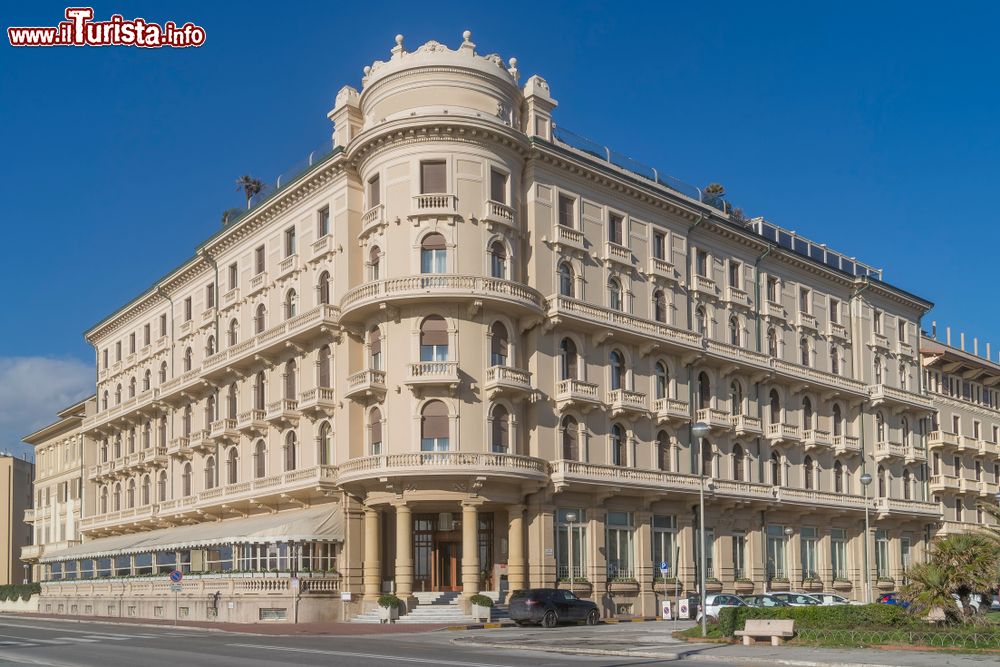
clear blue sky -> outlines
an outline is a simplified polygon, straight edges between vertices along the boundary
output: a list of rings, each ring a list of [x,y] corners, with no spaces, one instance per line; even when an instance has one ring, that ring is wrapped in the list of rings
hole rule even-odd
[[[995,248],[1000,237],[993,198],[1000,175],[999,57],[993,34],[1000,12],[989,3],[825,3],[465,3],[204,3],[96,2],[98,19],[116,12],[153,21],[192,21],[207,28],[206,46],[184,50],[123,48],[0,49],[0,165],[5,241],[0,247],[0,279],[6,287],[4,310],[17,318],[0,328],[0,396],[24,393],[4,375],[5,363],[39,357],[90,364],[93,356],[81,333],[190,254],[196,244],[218,229],[221,211],[240,202],[233,179],[246,172],[271,180],[331,134],[326,114],[342,84],[359,85],[363,65],[386,57],[398,31],[411,49],[432,38],[455,47],[469,28],[480,52],[518,57],[522,77],[538,72],[549,81],[557,101],[556,122],[698,186],[719,180],[740,207],[885,269],[886,280],[938,303],[932,318],[1000,345],[1000,314],[993,305]],[[3,5],[3,25],[55,25],[66,3],[33,2]],[[0,406],[0,450],[10,417]]]

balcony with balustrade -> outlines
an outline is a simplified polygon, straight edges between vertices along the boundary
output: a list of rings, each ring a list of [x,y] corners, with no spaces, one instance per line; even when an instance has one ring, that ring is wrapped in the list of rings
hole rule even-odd
[[[574,228],[556,224],[553,226],[552,237],[550,242],[556,250],[583,252],[587,252],[587,245],[583,232]]]
[[[562,411],[569,407],[575,407],[587,412],[596,407],[604,407],[600,397],[597,384],[575,379],[567,379],[557,382],[555,399],[558,410]]]
[[[881,497],[874,499],[878,520],[894,516],[915,516],[936,519],[941,519],[940,503],[912,499],[890,498]]]
[[[488,231],[492,231],[498,225],[508,228],[514,231],[518,231],[519,229],[515,212],[512,206],[493,200],[485,200],[483,207],[483,215],[482,220],[486,223]]]
[[[962,435],[957,435],[957,444],[956,451],[964,453],[977,454],[979,450],[979,438]]]
[[[746,291],[733,286],[727,286],[724,295],[724,301],[734,306],[748,310],[752,308],[751,296]]]
[[[906,447],[900,443],[888,441],[876,441],[874,448],[874,457],[877,462],[892,460],[903,460],[906,454]]]
[[[908,464],[919,464],[926,463],[927,459],[927,450],[924,448],[911,443],[905,446],[904,461]]]
[[[260,271],[251,277],[248,283],[247,298],[251,297],[261,292],[270,285],[266,271]]]
[[[664,279],[670,282],[676,282],[676,270],[674,265],[667,260],[651,256],[648,258],[647,269],[647,275],[654,277]]]
[[[989,489],[987,484],[982,480],[968,479],[964,477],[959,477],[959,491],[964,494],[980,496],[979,495],[985,496],[989,495]]]
[[[728,430],[732,428],[731,413],[722,409],[714,408],[701,408],[696,411],[696,421],[705,424],[714,432]]]
[[[371,399],[381,400],[386,392],[386,374],[384,370],[366,369],[348,376],[345,397],[351,400],[366,402]]]
[[[459,373],[459,365],[457,361],[425,361],[407,364],[407,374],[404,380],[405,385],[415,388],[441,386],[447,387],[453,390],[457,388],[460,382]]]
[[[801,439],[801,428],[797,425],[782,423],[772,423],[767,425],[765,434],[768,440],[773,444],[792,443],[798,443]]]
[[[331,234],[327,234],[310,243],[310,262],[317,262],[324,258],[336,252],[337,248],[334,238]]]
[[[240,412],[237,417],[237,430],[241,433],[250,436],[265,434],[268,428],[268,423],[265,418],[265,411],[261,409],[254,409]]]
[[[190,459],[193,453],[190,437],[186,436],[179,436],[172,439],[168,444],[167,453],[169,457],[180,459]]]
[[[854,436],[840,435],[834,435],[832,441],[834,452],[839,455],[850,454],[861,454],[860,438]]]
[[[214,440],[221,442],[233,442],[237,441],[240,435],[237,425],[237,420],[234,418],[224,418],[213,421],[210,426],[210,437]]]
[[[763,433],[762,424],[760,418],[745,414],[731,415],[732,428],[738,437],[762,435]]]
[[[932,492],[961,492],[961,483],[959,478],[951,475],[938,474],[930,476],[929,483],[929,487]]]
[[[943,450],[957,448],[959,444],[959,437],[955,434],[939,430],[930,433],[927,438],[927,444],[929,449],[941,449]]]
[[[869,386],[869,394],[874,408],[884,404],[897,406],[905,409],[921,411],[933,411],[934,407],[931,397],[882,384]]]
[[[549,478],[549,464],[544,460],[527,456],[493,452],[430,451],[370,456],[351,459],[340,466],[337,477],[337,485],[350,488],[356,485],[365,486],[372,483],[384,489],[384,483],[378,480],[416,478],[423,480],[442,478],[476,479],[482,481],[493,479],[502,482],[518,481],[545,484]]]
[[[624,312],[591,304],[583,301],[559,295],[552,295],[547,299],[549,323],[555,326],[564,325],[581,329],[599,336],[605,336],[612,331],[616,338],[642,343],[650,343],[667,348],[690,350],[702,350],[702,338],[699,334],[663,323],[634,316]]]
[[[316,387],[300,392],[298,402],[298,409],[302,414],[315,416],[324,415],[328,417],[332,417],[336,409],[336,404],[335,393],[333,389],[328,387]]]
[[[796,316],[796,325],[800,331],[806,330],[815,332],[819,332],[819,326],[817,318],[811,313],[799,309]]]
[[[265,420],[279,428],[284,426],[297,424],[302,413],[298,410],[298,401],[295,399],[284,398],[267,403],[265,415]]]
[[[820,429],[808,429],[803,431],[803,445],[807,451],[823,451],[832,447],[832,440],[830,432]]]
[[[436,193],[432,194],[421,194],[413,196],[409,218],[414,219],[429,217],[449,217],[458,215],[458,196],[451,194]]]
[[[386,225],[385,216],[385,205],[380,203],[373,206],[366,210],[362,216],[362,227],[361,236],[364,237],[375,231],[382,229]]]
[[[771,320],[785,321],[788,318],[784,307],[779,303],[771,301],[765,301],[762,305],[761,312],[762,316]]]
[[[646,393],[622,389],[608,391],[607,402],[613,417],[624,416],[633,420],[648,414],[649,408]]]
[[[659,398],[654,400],[653,405],[653,410],[656,420],[660,423],[682,423],[690,420],[690,411],[688,403],[677,399],[667,398]]]
[[[497,365],[489,367],[485,370],[484,387],[488,397],[492,399],[500,395],[507,395],[515,397],[529,396],[532,391],[531,380],[531,372],[515,367]]]
[[[629,248],[613,242],[608,241],[604,243],[602,259],[606,264],[616,264],[620,267],[628,269],[632,267],[633,263],[633,256]]]
[[[693,291],[709,299],[714,299],[718,297],[718,287],[715,281],[709,277],[696,274],[692,276],[691,285]]]
[[[194,431],[190,437],[190,446],[193,451],[204,454],[214,452],[217,444],[215,440],[211,438],[209,428]]]

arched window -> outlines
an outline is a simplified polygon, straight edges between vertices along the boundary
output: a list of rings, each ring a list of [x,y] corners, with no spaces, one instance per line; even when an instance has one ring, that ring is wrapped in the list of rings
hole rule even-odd
[[[151,446],[151,430],[152,432],[151,423],[147,421],[143,423],[142,438],[142,445],[143,449],[149,449]]]
[[[382,335],[381,330],[377,325],[368,332],[369,356],[369,365],[372,370],[383,370],[382,351]]]
[[[317,442],[318,450],[318,458],[320,465],[329,465],[333,462],[332,442],[333,444],[332,434],[332,430],[329,423],[323,423],[320,428]]]
[[[620,282],[617,278],[611,278],[608,283],[608,306],[613,310],[620,311],[624,311],[624,303],[622,286]]]
[[[839,375],[840,371],[840,367],[839,350],[835,345],[830,347],[830,369],[832,374]]]
[[[808,431],[813,429],[813,410],[811,401],[808,397],[804,397],[802,402],[803,418],[803,430]]]
[[[237,318],[233,318],[230,322],[228,328],[228,346],[232,347],[239,342],[239,322]]]
[[[136,499],[136,487],[134,479],[130,479],[128,483],[126,495],[126,508],[134,508]]]
[[[833,435],[836,437],[844,435],[843,415],[839,404],[834,404],[832,409],[833,429]]]
[[[735,346],[739,347],[741,345],[741,341],[739,321],[737,317],[734,316],[729,319],[729,325],[730,343]]]
[[[497,453],[508,453],[510,448],[509,421],[510,416],[508,410],[502,405],[496,405],[492,412],[491,444],[492,452]]]
[[[421,451],[449,451],[449,417],[446,405],[440,401],[431,401],[424,405],[421,415]]]
[[[706,409],[711,407],[711,387],[709,379],[706,373],[700,372],[698,378],[698,405],[699,409]]]
[[[807,455],[804,460],[803,464],[804,478],[804,483],[805,489],[810,490],[814,489],[813,480],[813,476],[814,472],[813,468],[814,464],[813,459]]]
[[[447,323],[441,316],[431,315],[424,319],[420,328],[420,360],[425,362],[430,361],[448,361],[448,334]]]
[[[578,379],[577,372],[577,349],[573,340],[569,338],[563,338],[560,344],[560,375],[562,380]]]
[[[704,307],[698,307],[695,313],[695,317],[696,333],[703,335],[708,335],[708,321],[706,312]]]
[[[834,485],[836,493],[845,493],[844,474],[844,467],[841,461],[837,460],[834,465]]]
[[[874,385],[882,384],[883,376],[881,359],[879,357],[875,357],[873,364],[874,372]]]
[[[654,371],[655,381],[655,399],[661,399],[667,398],[669,387],[669,377],[666,365],[662,362],[658,361],[655,365]]]
[[[885,442],[886,438],[885,423],[884,418],[881,412],[877,412],[875,416],[876,428],[876,442]]]
[[[166,471],[160,471],[157,484],[157,498],[158,502],[165,502],[167,499],[167,476]]]
[[[733,448],[733,479],[736,481],[743,481],[745,478],[745,454],[741,445],[737,444]]]
[[[383,431],[382,416],[380,411],[377,407],[372,409],[369,415],[369,437],[370,445],[369,449],[371,455],[379,455],[382,453]]]
[[[494,241],[490,246],[488,251],[490,263],[490,275],[494,278],[504,279],[508,277],[508,266],[506,249],[502,243],[498,241]]]
[[[102,410],[107,410],[109,406],[108,407],[109,397],[109,391],[105,390],[102,397]]]
[[[185,437],[190,437],[192,430],[192,406],[189,404],[184,407],[182,414],[182,435]]]
[[[109,510],[109,498],[108,489],[106,486],[101,488],[101,513],[106,514]]]
[[[263,332],[266,326],[266,310],[265,305],[262,303],[257,306],[255,311],[254,324],[255,333],[259,334]]]
[[[626,435],[624,430],[619,424],[613,424],[611,431],[611,464],[615,466],[625,466],[627,461],[626,444]]]
[[[166,416],[160,419],[158,426],[158,446],[165,447],[167,443],[167,423]]]
[[[109,447],[108,442],[106,439],[102,441],[100,453],[101,453],[101,462],[104,463],[108,462],[109,458]]]
[[[877,469],[878,485],[878,493],[879,497],[886,497],[887,485],[886,472],[883,466],[879,465]]]
[[[193,351],[191,347],[187,347],[185,351],[183,357],[183,370],[186,372],[192,370],[193,362]]]
[[[800,360],[802,365],[808,367],[810,366],[810,352],[808,339],[802,338],[800,341]]]
[[[560,295],[573,298],[575,295],[575,276],[571,265],[567,262],[562,262],[559,266],[559,275]]]
[[[213,394],[206,399],[205,408],[205,424],[210,425],[216,418],[216,396]]]
[[[910,430],[908,421],[906,417],[901,418],[902,443],[904,446],[908,445],[910,440]]]
[[[167,381],[167,362],[165,361],[161,363],[159,371],[159,383],[161,384]],[[105,392],[105,404],[107,397],[107,392]]]
[[[671,471],[671,453],[670,440],[668,434],[664,431],[660,431],[657,436],[656,447],[657,445],[657,460],[658,468],[663,471]]]
[[[266,392],[266,381],[264,371],[261,371],[256,374],[254,385],[254,409],[259,410],[265,410]]]
[[[114,488],[113,501],[113,511],[120,511],[122,502],[122,491],[120,483],[116,483]]]
[[[782,486],[782,464],[780,456],[777,452],[772,452],[770,460],[771,474],[771,481],[773,486]]]
[[[151,501],[151,480],[149,475],[145,475],[142,480],[141,503],[143,505],[149,505]]]
[[[204,482],[204,489],[213,489],[216,485],[216,464],[214,455],[206,458],[204,474],[205,477]]]
[[[293,289],[289,289],[286,293],[284,304],[285,320],[296,316],[297,312],[298,297],[296,291]]]
[[[713,446],[707,438],[701,438],[700,441],[701,465],[701,475],[708,477],[713,477]]]
[[[780,401],[778,393],[775,389],[771,389],[769,396],[769,415],[771,424],[781,424],[781,412]]]
[[[147,391],[151,389],[151,371],[148,369],[146,369],[143,376],[143,382],[142,387],[143,391]]]
[[[264,440],[260,439],[256,443],[254,450],[254,470],[255,478],[263,478],[266,474],[266,445]]]
[[[508,366],[509,342],[507,329],[502,322],[496,321],[491,327],[491,345],[490,366]]]
[[[667,321],[667,303],[665,294],[663,290],[656,290],[653,294],[652,307],[654,318],[657,322],[666,323]]]
[[[330,273],[324,270],[319,276],[317,285],[318,295],[318,304],[330,304]]]
[[[373,246],[369,252],[369,273],[371,281],[376,281],[380,279],[381,275],[380,266],[381,268],[381,259],[382,255],[381,250],[378,246]]]
[[[184,464],[182,471],[182,496],[186,497],[192,495],[192,467],[189,462]]]
[[[289,431],[285,437],[284,451],[285,471],[292,471],[296,470],[298,457],[297,456],[297,439],[294,431]]]
[[[122,448],[122,438],[120,433],[116,435],[114,445],[114,458],[117,459],[123,456]]]
[[[136,390],[137,384],[136,379],[134,376],[129,379],[129,398],[134,398],[136,394]]]
[[[216,353],[216,343],[214,334],[207,337],[206,348],[206,356],[210,356]]]
[[[609,356],[610,366],[610,386],[611,390],[619,390],[624,388],[625,372],[625,364],[623,355],[617,350],[613,350]]]
[[[297,385],[297,364],[293,358],[285,363],[283,376],[284,382],[284,398],[288,400],[295,400],[297,395],[296,393]]]
[[[431,233],[424,237],[421,244],[421,272],[426,274],[435,273],[445,273],[447,269],[446,267],[447,255],[445,239],[440,233]]]
[[[906,368],[904,364],[900,363],[899,370],[899,387],[905,390],[907,387],[907,375]]]
[[[228,386],[227,393],[227,406],[228,412],[227,417],[233,420],[237,419],[238,411],[238,385],[234,382]]]
[[[115,395],[115,404],[117,405],[121,404],[123,396],[123,392],[122,385],[118,384],[116,388]],[[186,368],[185,370],[190,370],[190,368]],[[190,347],[188,351],[190,352]]]
[[[562,458],[568,460],[579,460],[580,456],[579,437],[579,430],[577,421],[571,416],[565,416],[562,421]]]
[[[776,331],[773,327],[768,329],[767,334],[767,347],[769,356],[774,357],[778,357],[778,340]]]
[[[743,414],[743,396],[741,384],[736,380],[732,380],[730,388],[730,403],[732,414],[737,415]]]
[[[903,491],[903,496],[905,500],[911,500],[911,475],[909,469],[904,469],[902,477]]]
[[[237,447],[231,447],[227,455],[227,484],[234,484],[238,482],[239,454]]]
[[[317,383],[319,388],[328,388],[332,386],[331,351],[329,345],[324,345],[318,350],[317,359]]]

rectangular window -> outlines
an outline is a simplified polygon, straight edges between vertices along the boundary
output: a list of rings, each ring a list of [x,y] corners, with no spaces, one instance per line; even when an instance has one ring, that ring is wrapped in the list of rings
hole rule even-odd
[[[109,365],[109,352],[107,348],[102,351],[102,365],[104,369],[107,369]]]
[[[608,224],[608,239],[609,241],[618,245],[623,245],[623,224],[624,220],[622,216],[614,213],[609,213]]]
[[[230,290],[236,289],[238,286],[238,264],[235,262],[229,265],[228,270],[228,285]]]
[[[265,268],[265,246],[259,246],[254,250],[255,264],[255,274],[258,275],[264,272]]]
[[[575,198],[560,194],[558,200],[558,221],[559,225],[570,228],[576,228],[575,203]]]
[[[778,280],[774,277],[768,277],[766,285],[766,297],[769,302],[774,303],[779,303],[778,290]]]
[[[734,578],[738,580],[747,578],[746,557],[746,535],[743,533],[734,533],[731,538],[732,540],[732,555],[734,571]]]
[[[787,580],[787,576],[785,555],[786,551],[785,547],[787,539],[784,533],[784,527],[779,525],[768,525],[767,530],[766,557],[767,555],[767,576],[769,580],[778,579],[782,579]]]
[[[973,421],[973,437],[977,440],[981,439],[981,421]]]
[[[653,515],[652,520],[652,559],[654,571],[654,578],[663,576],[660,570],[661,564],[666,563],[668,570],[666,577],[671,578],[676,576],[678,559],[676,533],[676,521],[674,516],[664,515]]]
[[[888,579],[890,576],[889,563],[889,542],[886,530],[876,530],[875,545],[875,551],[876,571],[878,579]]]
[[[133,355],[136,351],[136,335],[134,332],[129,334],[129,353]]]
[[[160,314],[160,331],[159,335],[162,337],[167,335],[167,314]]]
[[[190,321],[193,316],[192,301],[192,297],[186,297],[184,301],[184,318],[185,322]]]
[[[625,512],[608,512],[606,520],[606,543],[607,575],[609,581],[634,580],[632,513]]]
[[[817,554],[818,550],[817,543],[817,530],[813,527],[802,527],[800,531],[801,557],[801,566],[803,579],[818,579]]]
[[[905,320],[900,318],[897,320],[898,324],[898,340],[905,343],[907,339],[907,329]]]
[[[428,161],[420,163],[420,180],[421,194],[434,194],[447,192],[446,164],[444,161]]]
[[[296,254],[296,231],[294,227],[290,227],[284,231],[284,255],[286,258]]]
[[[708,528],[705,533],[705,566],[706,570],[705,574],[706,578],[715,578],[716,574],[714,570],[715,534],[714,529]],[[700,554],[701,538],[699,530],[696,529],[694,533],[695,539],[695,558],[696,568],[700,563]]]
[[[369,179],[367,191],[369,206],[371,208],[379,205],[381,202],[380,174],[376,174]],[[325,209],[327,217],[329,217],[329,208]]]
[[[330,218],[329,207],[322,207],[317,213],[317,238],[322,238],[330,234]]]
[[[495,169],[491,169],[490,182],[490,200],[504,204],[508,204],[507,192],[508,178],[507,174]]]
[[[709,278],[708,274],[709,270],[708,265],[708,255],[706,251],[702,250],[698,250],[696,253],[696,272],[698,276]]]
[[[654,232],[653,234],[652,253],[654,258],[662,260],[666,260],[666,235],[659,232]]]
[[[873,316],[873,324],[874,332],[878,334],[882,334],[882,312],[878,310],[875,310]]]
[[[847,543],[846,530],[837,528],[830,529],[831,541],[831,567],[834,580],[848,580],[847,550]]]
[[[206,295],[205,293],[206,307],[207,309],[211,309],[215,307],[215,283],[213,282],[206,286]]]
[[[148,323],[146,323],[143,328],[143,345],[146,346],[150,345],[151,341],[151,325]]]
[[[739,262],[732,260],[729,263],[729,286],[739,289],[741,289],[740,273],[741,267]]]
[[[205,551],[206,567],[207,571],[212,572],[223,572],[233,570],[233,550],[231,545],[224,545],[210,548]]]
[[[809,289],[802,287],[799,293],[799,311],[807,314],[811,313],[811,293]]]
[[[902,537],[900,544],[900,565],[905,581],[906,575],[912,565],[911,548],[911,537]]]
[[[952,415],[952,425],[953,429],[952,432],[957,435],[961,434],[961,423],[959,415]]]
[[[839,314],[840,304],[838,300],[831,298],[829,301],[829,306],[830,312],[829,316],[831,322],[835,324],[839,323],[840,319]]]
[[[579,509],[558,509],[556,525],[556,552],[557,580],[579,579],[585,577],[587,560],[586,535],[586,512]]]
[[[115,354],[116,362],[121,361],[122,355],[122,345],[120,340],[115,343]]]

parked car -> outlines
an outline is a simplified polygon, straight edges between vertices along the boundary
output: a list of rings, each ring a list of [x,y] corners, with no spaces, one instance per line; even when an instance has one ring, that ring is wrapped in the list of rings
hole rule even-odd
[[[777,599],[785,602],[791,606],[820,606],[822,603],[816,598],[809,594],[788,592],[773,592],[769,594]]]
[[[739,596],[727,594],[711,594],[706,596],[704,612],[709,619],[717,619],[721,608],[748,606]],[[703,610],[700,607],[695,620],[701,620]]]
[[[509,598],[508,607],[510,618],[519,626],[536,623],[548,628],[555,627],[558,623],[584,621],[589,625],[596,625],[600,620],[600,613],[596,604],[588,600],[584,600],[567,590],[541,588],[514,591]]]
[[[879,604],[899,605],[906,609],[909,605],[909,602],[900,599],[897,592],[882,593],[876,598],[876,602]]]
[[[822,592],[824,593],[811,593],[810,596],[818,599],[823,606],[848,605],[863,605],[864,603],[858,601],[850,600],[836,593]]]
[[[780,600],[772,595],[764,594],[757,594],[755,595],[745,595],[741,597],[745,604],[752,607],[766,608],[775,607],[786,607],[791,606],[786,602]]]

